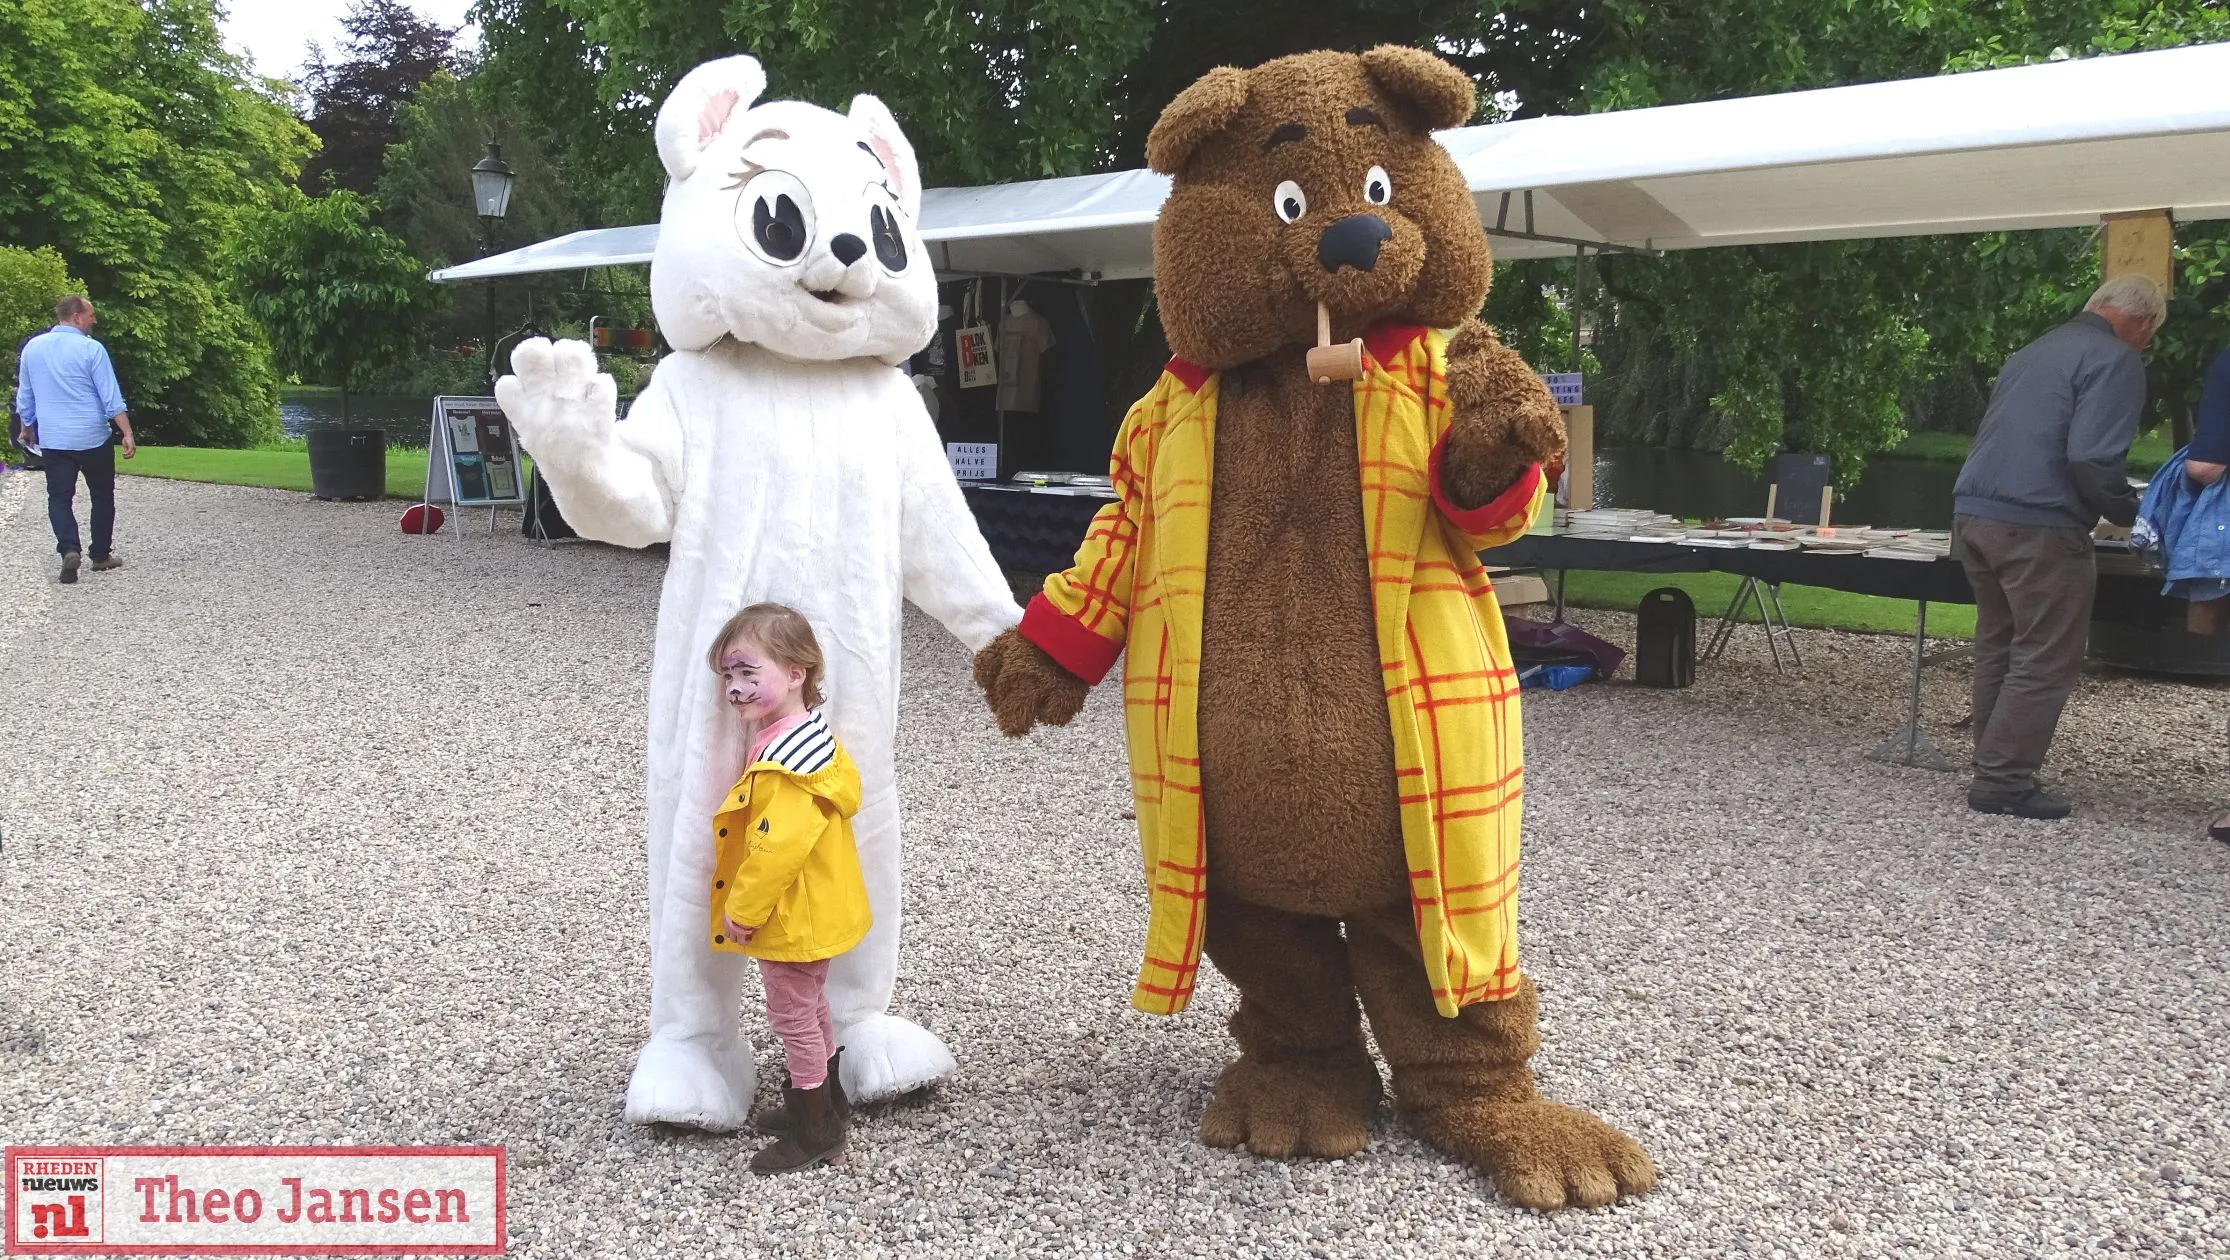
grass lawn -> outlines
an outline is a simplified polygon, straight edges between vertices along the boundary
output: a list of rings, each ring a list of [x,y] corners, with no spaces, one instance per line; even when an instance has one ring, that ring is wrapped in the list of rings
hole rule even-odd
[[[117,462],[121,473],[180,480],[263,487],[310,492],[311,480],[306,448],[297,442],[264,449],[237,450],[172,447],[140,447],[134,460]],[[390,498],[417,500],[422,493],[427,457],[426,450],[389,447],[386,453],[387,470],[386,491]]]
[[[1912,433],[1896,447],[1882,454],[1888,457],[1910,458],[1934,462],[1959,463],[1964,461],[1972,446],[1973,436],[1939,432]],[[2144,474],[2158,469],[2175,452],[2171,437],[2164,432],[2139,436],[2132,446],[2129,457],[2129,468],[2133,473]]]
[[[1567,578],[1566,601],[1572,606],[1632,612],[1647,591],[1669,585],[1686,590],[1695,602],[1699,622],[1715,620],[1725,612],[1742,580],[1738,575],[1719,573],[1683,574],[1653,574],[1573,570]],[[1915,602],[1846,593],[1823,588],[1783,585],[1780,594],[1783,609],[1793,625],[1852,630],[1910,634],[1914,626]],[[1931,636],[1972,638],[1976,611],[1971,606],[1936,603],[1930,606],[1928,629]],[[1746,619],[1756,621],[1755,608],[1746,608]],[[1554,573],[1543,575],[1554,590]]]

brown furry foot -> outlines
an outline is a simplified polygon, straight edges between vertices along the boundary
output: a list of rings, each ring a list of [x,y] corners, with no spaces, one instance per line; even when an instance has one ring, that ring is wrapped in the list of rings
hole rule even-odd
[[[1499,1191],[1521,1206],[1541,1213],[1570,1206],[1597,1207],[1649,1191],[1657,1178],[1650,1157],[1630,1138],[1593,1114],[1559,1103],[1537,1100],[1511,1103],[1461,1102],[1419,1113],[1412,1119],[1421,1136],[1437,1147],[1482,1169],[1493,1178]]]
[[[1365,1056],[1331,1065],[1305,1062],[1263,1063],[1251,1055],[1243,1055],[1224,1070],[1201,1122],[1201,1138],[1209,1147],[1232,1148],[1244,1144],[1256,1156],[1277,1159],[1300,1157],[1339,1159],[1355,1153],[1368,1145],[1370,1120],[1382,1090],[1377,1069]]]

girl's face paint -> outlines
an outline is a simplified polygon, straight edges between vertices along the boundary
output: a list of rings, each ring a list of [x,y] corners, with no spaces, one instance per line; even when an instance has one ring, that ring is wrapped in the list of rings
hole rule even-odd
[[[783,669],[759,644],[740,638],[726,646],[721,658],[721,673],[726,701],[742,719],[758,726],[802,711],[805,671],[800,668]]]

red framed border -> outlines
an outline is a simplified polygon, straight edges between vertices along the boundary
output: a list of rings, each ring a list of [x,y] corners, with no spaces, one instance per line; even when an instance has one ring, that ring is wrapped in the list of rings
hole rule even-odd
[[[149,1254],[188,1255],[502,1255],[508,1251],[507,1146],[146,1145],[10,1146],[4,1149],[6,1235],[0,1237],[0,1248],[7,1255],[126,1255]],[[421,1244],[211,1244],[17,1243],[14,1233],[18,1219],[19,1163],[24,1159],[190,1156],[288,1156],[401,1157],[457,1156],[495,1158],[495,1242],[485,1244],[433,1245]]]

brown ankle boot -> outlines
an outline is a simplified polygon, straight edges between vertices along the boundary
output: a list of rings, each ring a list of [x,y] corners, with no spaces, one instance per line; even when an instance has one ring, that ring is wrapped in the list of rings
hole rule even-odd
[[[753,1113],[750,1121],[751,1127],[762,1134],[779,1137],[789,1132],[791,1128],[790,1113],[786,1102]],[[832,1091],[835,1109],[839,1117],[848,1124],[853,1109],[842,1085],[840,1073],[842,1050],[838,1049],[828,1060],[826,1082]]]
[[[752,1173],[764,1175],[803,1171],[839,1158],[845,1149],[846,1121],[836,1113],[832,1083],[826,1082],[808,1091],[785,1086],[786,1109],[794,1124],[792,1131],[756,1154],[749,1164]]]

